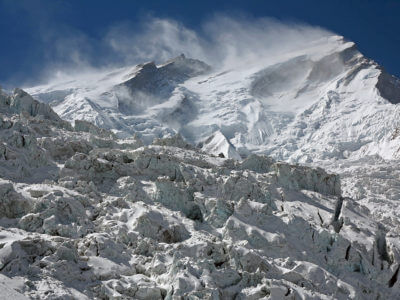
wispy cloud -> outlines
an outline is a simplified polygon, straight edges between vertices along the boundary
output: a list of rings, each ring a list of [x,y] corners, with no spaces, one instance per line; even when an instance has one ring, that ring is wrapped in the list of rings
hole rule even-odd
[[[43,78],[49,80],[56,74],[74,74],[89,70],[141,63],[147,61],[163,62],[182,53],[189,57],[200,59],[217,68],[230,66],[250,60],[271,56],[305,46],[313,40],[333,34],[324,29],[303,24],[282,22],[269,18],[256,19],[247,17],[237,17],[233,18],[222,14],[217,14],[203,23],[200,30],[194,30],[175,20],[149,17],[139,24],[135,24],[128,22],[122,22],[107,29],[102,38],[98,39],[93,38],[75,29],[64,27],[56,33],[52,30],[43,29],[43,39],[45,40],[48,62],[43,68]]]
[[[204,23],[201,30],[195,31],[174,20],[168,19],[151,18],[141,25],[141,31],[126,23],[113,27],[108,33],[104,41],[122,58],[127,62],[153,60],[157,62],[161,62],[183,53],[189,56],[203,60],[214,65],[233,64],[243,60],[255,58],[295,49],[306,45],[311,41],[331,33],[319,27],[313,27],[305,24],[285,23],[269,18],[254,19],[250,18],[233,18],[221,14],[215,16]]]
[[[142,24],[138,28],[129,23],[118,24],[110,29],[103,41],[108,45],[126,62],[133,62],[151,60],[160,62],[168,59],[181,53],[186,53],[194,57],[204,58],[204,42],[198,33],[186,27],[182,24],[174,20],[166,19],[151,18],[147,20]]]

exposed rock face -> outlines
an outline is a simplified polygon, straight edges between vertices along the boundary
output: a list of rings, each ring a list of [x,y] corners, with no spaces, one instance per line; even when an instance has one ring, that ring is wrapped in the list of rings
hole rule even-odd
[[[381,73],[378,78],[377,84],[376,86],[381,96],[386,99],[390,102],[394,104],[396,104],[400,103],[400,79],[394,76],[389,74],[382,68],[381,69]]]
[[[126,81],[115,87],[116,93],[118,100],[118,106],[120,111],[125,114],[130,114],[140,112],[146,108],[163,102],[170,97],[173,91],[178,85],[188,79],[205,73],[211,70],[210,66],[198,60],[186,58],[183,54],[171,60],[160,66],[156,66],[153,62],[146,63],[138,66],[139,70],[135,73],[133,77]]]
[[[0,114],[0,249],[0,287],[14,298],[67,299],[260,299],[300,298],[307,299],[394,299],[400,297],[400,287],[397,280],[400,255],[397,231],[375,220],[366,207],[349,198],[341,198],[341,184],[338,175],[328,173],[321,169],[278,162],[267,156],[253,154],[241,161],[210,155],[188,144],[179,136],[156,140],[153,145],[143,146],[137,137],[120,141],[111,133],[86,122],[77,122],[74,129],[53,117],[51,112],[39,108],[36,115],[18,114],[26,108],[17,104],[15,110]]]

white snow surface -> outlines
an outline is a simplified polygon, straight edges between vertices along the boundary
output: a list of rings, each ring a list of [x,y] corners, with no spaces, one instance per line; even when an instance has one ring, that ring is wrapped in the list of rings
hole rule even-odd
[[[230,68],[216,70],[200,61],[180,56],[162,65],[151,63],[113,70],[90,72],[25,90],[35,98],[49,104],[39,103],[20,89],[10,95],[0,92],[0,286],[11,297],[42,299],[385,299],[400,298],[399,268],[400,254],[399,236],[400,214],[397,209],[400,197],[399,146],[399,116],[400,82],[358,51],[354,44],[338,36],[327,36],[294,51],[239,62]]]

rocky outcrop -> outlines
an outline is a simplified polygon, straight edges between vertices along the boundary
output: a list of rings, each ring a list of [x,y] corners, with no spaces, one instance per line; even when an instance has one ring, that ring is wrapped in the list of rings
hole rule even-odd
[[[78,132],[85,132],[90,133],[96,136],[107,138],[113,137],[113,136],[112,132],[98,127],[91,123],[87,121],[81,120],[75,120],[75,123],[74,130]]]
[[[0,96],[0,109],[3,113],[8,112],[12,114],[19,113],[27,113],[29,116],[42,118],[51,120],[56,121],[61,121],[60,117],[53,111],[49,105],[40,102],[34,99],[27,93],[21,89],[16,88],[13,92],[13,94],[9,95],[4,95],[4,94]]]
[[[0,178],[0,218],[4,217],[12,219],[19,218],[29,213],[32,208],[33,204],[29,199],[27,199],[20,194],[16,192],[12,183],[12,182],[7,181]]]
[[[394,76],[389,74],[382,68],[380,68],[380,73],[376,86],[381,96],[387,100],[391,103],[396,104],[400,103],[400,79]]]
[[[210,71],[210,66],[198,60],[186,58],[183,54],[157,67],[154,62],[150,62],[137,66],[138,69],[132,77],[114,88],[118,99],[118,107],[121,113],[127,114],[138,113],[150,106],[164,102],[170,97],[173,91],[179,84],[192,77],[200,75]]]

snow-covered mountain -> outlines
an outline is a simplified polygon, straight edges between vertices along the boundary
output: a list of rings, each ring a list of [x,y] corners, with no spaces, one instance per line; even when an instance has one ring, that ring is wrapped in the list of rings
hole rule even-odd
[[[354,44],[338,36],[325,36],[294,50],[238,61],[222,68],[182,55],[160,65],[150,62],[135,66],[103,71],[88,72],[53,81],[48,84],[0,94],[0,286],[10,297],[52,299],[288,299],[395,299],[400,297],[399,269],[400,265],[400,214],[397,209],[400,198],[400,173],[397,168],[400,145],[399,107],[400,97],[400,82],[358,51]]]
[[[356,158],[376,154],[384,158],[398,157],[397,133],[399,125],[398,106],[392,105],[400,101],[400,81],[387,73],[373,61],[362,56],[354,44],[336,35],[316,40],[303,49],[283,53],[274,57],[259,57],[255,60],[241,62],[227,69],[214,69],[199,61],[180,56],[160,66],[148,63],[129,68],[78,76],[70,80],[27,89],[36,98],[52,105],[54,109],[62,118],[72,122],[76,119],[84,119],[102,127],[114,130],[122,136],[137,134],[147,143],[168,133],[179,132],[189,143],[198,144],[218,136],[221,149],[217,147],[214,152],[234,157],[240,154],[243,158],[253,152],[270,154],[280,159],[304,163],[329,159]]]

